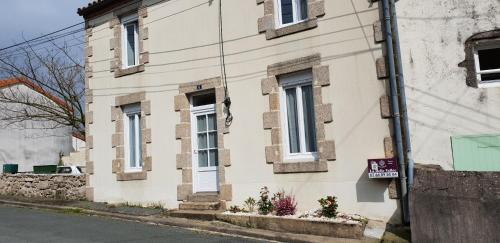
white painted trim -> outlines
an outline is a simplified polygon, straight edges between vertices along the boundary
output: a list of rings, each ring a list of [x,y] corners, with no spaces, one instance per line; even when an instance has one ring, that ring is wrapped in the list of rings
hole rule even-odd
[[[310,17],[308,15],[304,20],[300,20],[301,12],[299,1],[302,1],[300,0],[291,0],[292,2],[293,20],[291,23],[283,24],[282,17],[281,0],[277,0],[273,3],[275,3],[275,11],[276,15],[275,20],[277,29],[304,22]]]
[[[207,192],[200,190],[198,183],[198,172],[203,172],[214,171],[216,174],[216,178],[215,185],[216,183],[216,188],[215,192],[219,191],[219,183],[218,166],[210,166],[203,168],[199,168],[198,163],[198,142],[197,138],[198,133],[197,128],[197,116],[205,115],[214,114],[215,118],[216,125],[217,127],[217,122],[216,105],[212,104],[201,106],[193,106],[193,98],[197,95],[192,95],[190,98],[191,120],[191,128],[192,160],[192,171],[193,189],[193,193],[200,192]],[[208,136],[208,131],[207,133],[207,147],[209,147]],[[208,119],[206,125],[208,130]],[[205,94],[205,92],[197,94]],[[210,157],[208,162],[210,165]]]
[[[128,105],[123,107],[124,134],[124,138],[125,172],[139,172],[143,170],[141,165],[142,161],[142,152],[140,148],[140,143],[142,142],[142,138],[139,136],[140,132],[139,133],[140,127],[140,104],[134,104]],[[135,166],[130,166],[130,143],[133,141],[130,141],[130,127],[129,116],[134,115],[135,131],[135,138],[134,145],[136,153],[135,154]]]
[[[122,21],[121,25],[122,33],[122,44],[121,42],[122,50],[122,68],[128,68],[136,66],[140,65],[139,64],[139,31],[138,16],[137,14],[133,14],[122,18],[121,21]],[[127,34],[126,27],[125,26],[132,22],[136,22],[134,25],[134,36],[135,44],[134,42],[135,48],[135,64],[129,66],[128,63],[128,57],[127,38]]]
[[[479,46],[475,48],[474,49],[474,62],[476,77],[478,83],[478,87],[482,88],[499,87],[500,87],[500,79],[496,80],[494,80],[482,81],[482,74],[491,74],[500,73],[500,69],[481,70],[480,67],[480,61],[478,51],[480,50],[484,50],[500,48],[500,44],[489,44],[487,45]]]
[[[309,152],[291,153],[290,150],[288,126],[288,120],[286,94],[285,90],[290,88],[295,89],[297,100],[297,106],[299,133],[300,151],[306,151],[305,130],[302,97],[302,86],[308,85],[312,85],[312,75],[311,71],[304,71],[302,72],[294,73],[280,76],[279,80],[280,84],[279,90],[280,94],[280,103],[281,121],[283,145],[283,149],[284,153],[283,158],[284,162],[295,162],[316,161],[319,157],[317,152]]]

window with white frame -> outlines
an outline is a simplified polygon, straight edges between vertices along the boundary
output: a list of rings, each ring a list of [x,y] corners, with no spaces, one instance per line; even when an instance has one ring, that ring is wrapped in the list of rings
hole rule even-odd
[[[130,171],[131,170],[141,170],[143,164],[142,161],[141,125],[141,120],[140,103],[122,107],[124,115],[124,129],[125,149],[125,153],[126,169]]]
[[[281,27],[301,22],[308,19],[307,0],[276,0],[278,22]]]
[[[139,49],[138,45],[139,41],[138,34],[138,17],[135,13],[134,15],[127,16],[122,18],[122,61],[123,67],[126,68],[138,65],[139,59]]]
[[[317,146],[314,105],[312,81],[312,72],[310,71],[303,71],[291,74],[283,75],[279,77],[281,97],[281,105],[283,136],[284,161],[297,161],[301,162],[306,161],[317,160]]]
[[[474,52],[475,60],[475,66],[477,78],[480,86],[488,86],[492,85],[496,86],[500,85],[500,44],[495,45],[487,45],[476,47]]]

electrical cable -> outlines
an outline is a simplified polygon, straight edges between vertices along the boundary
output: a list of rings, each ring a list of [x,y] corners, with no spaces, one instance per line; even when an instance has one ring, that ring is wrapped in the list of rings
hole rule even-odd
[[[226,116],[225,123],[226,127],[230,126],[233,120],[233,117],[231,111],[230,112],[231,100],[229,94],[227,82],[226,72],[225,59],[224,49],[223,28],[222,7],[222,0],[219,0],[219,33],[220,51],[221,73],[221,77],[224,84],[224,87],[225,97],[223,102],[225,106]]]

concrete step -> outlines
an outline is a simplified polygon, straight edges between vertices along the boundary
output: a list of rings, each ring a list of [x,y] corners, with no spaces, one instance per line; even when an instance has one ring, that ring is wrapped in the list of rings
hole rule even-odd
[[[184,202],[179,205],[179,209],[182,210],[219,210],[221,205],[221,203],[217,201],[218,202]]]
[[[219,194],[217,193],[194,193],[196,194],[189,195],[187,201],[192,202],[219,202]]]
[[[222,211],[212,210],[206,210],[202,211],[198,210],[173,210],[175,211],[170,211],[168,212],[168,216],[172,217],[185,218],[190,219],[201,220],[212,221],[216,219],[216,214],[221,212]]]

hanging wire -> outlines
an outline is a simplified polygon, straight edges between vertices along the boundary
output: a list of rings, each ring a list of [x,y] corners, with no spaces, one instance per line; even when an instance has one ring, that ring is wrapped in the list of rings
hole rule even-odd
[[[226,127],[230,126],[233,120],[233,117],[230,110],[231,102],[229,95],[227,82],[226,71],[225,59],[224,48],[223,29],[222,8],[222,0],[219,0],[219,42],[221,69],[221,77],[224,83],[224,87],[225,97],[223,102],[225,106],[225,110],[226,116],[225,123]]]

